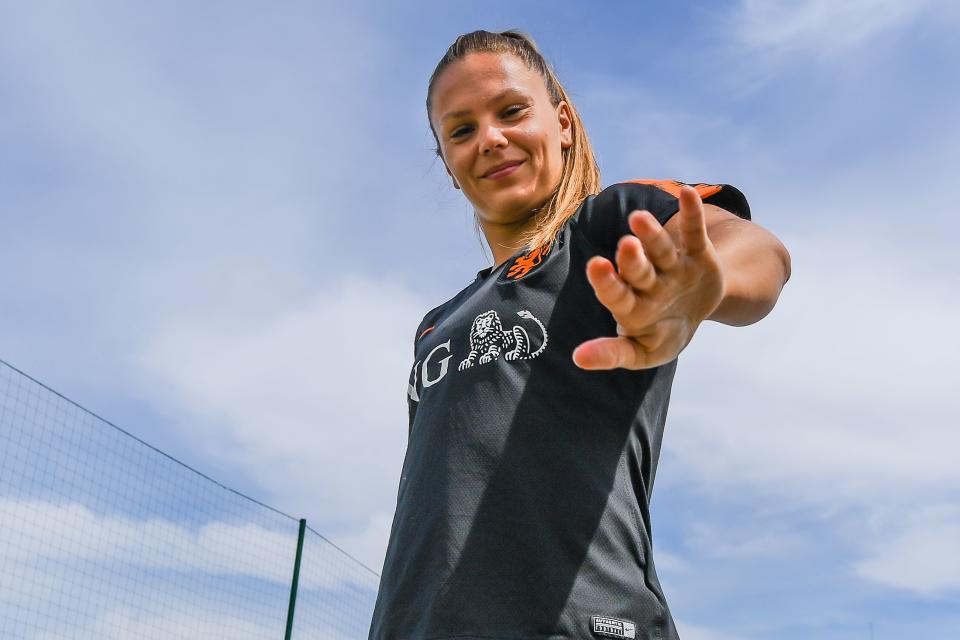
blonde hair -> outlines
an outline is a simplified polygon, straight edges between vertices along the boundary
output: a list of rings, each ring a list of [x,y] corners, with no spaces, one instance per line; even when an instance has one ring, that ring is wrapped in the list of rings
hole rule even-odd
[[[458,36],[438,63],[429,81],[426,104],[428,118],[430,122],[431,103],[435,82],[446,67],[471,53],[486,52],[515,55],[530,69],[542,77],[554,106],[566,101],[572,124],[572,146],[562,150],[562,172],[559,184],[545,204],[535,213],[536,221],[534,228],[524,233],[522,240],[527,251],[546,250],[565,223],[576,211],[585,198],[600,191],[600,171],[581,118],[564,88],[530,36],[514,29],[497,33],[480,30]],[[431,122],[430,126],[436,143],[436,154],[442,157],[439,140]]]

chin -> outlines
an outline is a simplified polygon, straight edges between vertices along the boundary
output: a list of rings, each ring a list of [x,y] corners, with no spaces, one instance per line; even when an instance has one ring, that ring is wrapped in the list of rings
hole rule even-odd
[[[511,223],[520,221],[525,219],[531,215],[532,207],[526,204],[516,203],[518,204],[501,204],[484,210],[483,217],[491,222],[504,223]]]
[[[494,199],[488,202],[485,209],[487,213],[486,217],[503,222],[514,221],[528,217],[534,209],[543,205],[546,199],[532,196],[527,193],[519,193],[515,194],[503,194],[503,197]]]

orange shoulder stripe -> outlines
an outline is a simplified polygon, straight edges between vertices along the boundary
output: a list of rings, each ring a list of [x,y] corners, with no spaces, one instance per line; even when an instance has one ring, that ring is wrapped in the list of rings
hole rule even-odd
[[[654,186],[676,197],[680,196],[682,183],[674,180],[661,180],[637,179],[624,181],[628,183],[645,184]],[[717,193],[722,189],[721,185],[697,183],[692,185],[696,189],[702,200]]]

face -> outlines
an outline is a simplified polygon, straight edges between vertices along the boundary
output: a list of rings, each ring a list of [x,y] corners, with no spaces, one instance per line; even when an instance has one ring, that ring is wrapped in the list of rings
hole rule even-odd
[[[521,222],[530,216],[532,210],[546,202],[558,185],[562,172],[562,150],[572,145],[572,129],[569,109],[565,102],[553,106],[543,79],[512,54],[471,53],[447,67],[434,84],[430,117],[448,173],[477,210],[482,222],[503,223]]]

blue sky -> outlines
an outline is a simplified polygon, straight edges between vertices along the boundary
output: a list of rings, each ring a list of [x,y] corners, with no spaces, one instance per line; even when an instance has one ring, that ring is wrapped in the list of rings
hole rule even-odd
[[[405,393],[413,332],[423,313],[453,295],[490,261],[473,231],[470,209],[433,156],[423,103],[427,77],[455,35],[477,28],[523,28],[537,39],[582,112],[607,184],[632,177],[734,183],[750,199],[755,221],[774,232],[792,252],[793,274],[772,314],[745,329],[707,323],[681,355],[653,499],[654,557],[683,640],[842,639],[874,638],[949,638],[960,630],[960,490],[956,273],[956,178],[960,164],[959,11],[947,0],[769,0],[698,3],[405,3],[0,3],[0,357],[132,432],[228,484],[298,516],[376,570],[382,563],[406,441]]]

